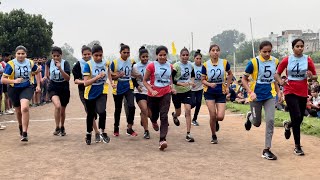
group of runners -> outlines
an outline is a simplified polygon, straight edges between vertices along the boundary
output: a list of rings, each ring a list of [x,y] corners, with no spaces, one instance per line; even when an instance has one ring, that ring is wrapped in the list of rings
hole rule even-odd
[[[103,59],[103,48],[96,43],[92,48],[82,46],[82,57],[75,65],[72,70],[67,60],[62,59],[62,49],[54,46],[51,51],[52,59],[46,62],[44,78],[49,80],[48,94],[54,106],[55,129],[53,134],[59,136],[66,136],[65,122],[66,116],[66,108],[70,99],[70,89],[69,84],[71,70],[74,78],[74,83],[78,85],[79,95],[81,101],[87,114],[86,119],[85,141],[87,145],[91,144],[93,130],[95,135],[94,142],[110,143],[110,138],[106,131],[106,105],[109,88],[112,88],[114,104],[114,123],[113,136],[118,137],[120,133],[120,117],[123,105],[125,109],[127,124],[126,134],[134,137],[138,136],[134,129],[135,106],[134,98],[139,107],[141,119],[140,123],[144,130],[143,138],[150,139],[149,124],[148,119],[150,119],[152,128],[156,131],[160,131],[159,149],[164,150],[168,146],[167,137],[169,122],[169,114],[172,116],[173,122],[176,126],[180,126],[181,109],[183,104],[186,128],[185,141],[194,143],[195,139],[191,132],[192,125],[199,126],[197,119],[202,102],[202,97],[204,97],[209,113],[212,144],[218,144],[217,132],[220,128],[219,121],[223,121],[226,108],[226,96],[229,92],[229,88],[232,83],[233,76],[228,60],[220,58],[220,47],[214,43],[209,49],[210,59],[203,59],[200,49],[196,51],[192,58],[188,49],[184,48],[180,51],[180,60],[172,65],[168,59],[168,49],[164,45],[156,48],[156,59],[150,61],[148,50],[142,46],[139,50],[139,60],[135,61],[130,58],[130,47],[124,44],[120,45],[120,57],[111,61]],[[249,131],[253,125],[257,127],[261,125],[261,117],[262,107],[264,107],[266,124],[265,147],[261,156],[272,161],[278,158],[270,151],[272,142],[275,114],[275,98],[279,93],[279,85],[284,86],[285,99],[290,113],[291,121],[284,122],[285,136],[289,140],[292,128],[295,143],[294,154],[303,155],[300,142],[300,127],[306,105],[307,93],[307,78],[317,79],[315,68],[311,58],[303,54],[304,40],[297,39],[292,42],[293,54],[284,58],[279,64],[279,60],[271,55],[272,45],[269,41],[265,41],[260,44],[260,54],[256,57],[249,61],[242,79],[243,86],[247,90],[250,100],[251,111],[246,116],[245,129]],[[40,91],[39,73],[41,69],[31,60],[27,59],[27,49],[22,46],[18,46],[15,51],[15,59],[9,61],[3,72],[1,80],[3,84],[9,84],[8,93],[15,109],[20,131],[21,141],[28,141],[29,103],[34,92]],[[288,78],[284,80],[279,77],[286,70]],[[171,100],[174,106],[175,111],[169,112]],[[194,115],[191,115],[191,108],[195,108]],[[282,101],[282,96],[278,96],[278,101]],[[32,88],[32,84],[37,84],[36,88]]]

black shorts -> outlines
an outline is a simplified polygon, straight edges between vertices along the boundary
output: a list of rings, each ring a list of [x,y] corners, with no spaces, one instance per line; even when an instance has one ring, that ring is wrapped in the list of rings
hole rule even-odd
[[[52,99],[53,96],[58,96],[60,100],[61,105],[62,107],[66,107],[69,102],[70,98],[70,92],[69,87],[67,88],[60,86],[54,87],[56,86],[49,86],[48,93],[50,99]]]
[[[137,103],[141,100],[146,100],[147,102],[148,96],[145,94],[143,94],[135,93],[136,103]]]
[[[8,89],[8,95],[10,99],[13,104],[14,107],[19,107],[21,106],[20,101],[22,99],[26,99],[30,101],[32,99],[34,92],[32,86],[27,87],[23,88],[17,88],[9,86]]]
[[[205,100],[214,100],[216,104],[217,103],[226,103],[226,95],[222,93],[218,94],[213,94],[205,92],[204,95]]]
[[[3,93],[7,93],[8,91],[8,85],[6,84],[2,84],[2,89]]]
[[[3,90],[3,84],[0,84],[0,96],[2,96]],[[0,80],[1,82],[1,78]]]
[[[181,103],[186,104],[187,104],[191,105],[192,103],[192,98],[191,98],[192,96],[191,91],[187,91],[189,92],[182,93],[172,94],[172,99],[175,109],[180,109],[181,107]]]

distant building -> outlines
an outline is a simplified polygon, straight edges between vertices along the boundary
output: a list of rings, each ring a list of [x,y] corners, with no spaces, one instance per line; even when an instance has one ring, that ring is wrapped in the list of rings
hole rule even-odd
[[[311,52],[320,51],[319,42],[319,31],[318,33],[314,33],[314,32],[310,30],[303,32],[305,31],[299,30],[286,30],[281,32],[283,33],[279,36],[278,34],[274,34],[272,31],[269,36],[270,37],[260,39],[263,40],[269,40],[273,45],[273,50],[280,53],[284,55],[287,55],[292,53],[292,44],[291,44],[294,39],[300,38],[304,40],[305,44],[304,53]]]

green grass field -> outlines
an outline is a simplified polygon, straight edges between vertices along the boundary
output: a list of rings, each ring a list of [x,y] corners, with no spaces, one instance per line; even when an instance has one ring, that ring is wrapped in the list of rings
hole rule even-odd
[[[301,128],[301,132],[305,133],[303,134],[311,135],[315,136],[320,137],[320,119],[308,117],[304,117],[304,119]],[[249,105],[244,105],[235,103],[227,102],[227,109],[231,111],[232,112],[239,112],[245,114],[249,111],[250,107]],[[282,122],[285,120],[290,120],[290,117],[288,112],[285,112],[276,110],[275,119],[275,126],[277,127],[281,127],[283,126]]]

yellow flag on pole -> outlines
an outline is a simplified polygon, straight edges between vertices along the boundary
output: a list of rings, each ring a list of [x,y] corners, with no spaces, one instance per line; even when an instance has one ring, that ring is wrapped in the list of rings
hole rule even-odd
[[[176,54],[176,51],[175,44],[176,43],[172,42],[172,53],[175,57]]]

